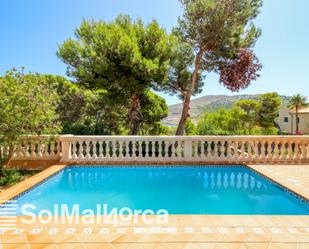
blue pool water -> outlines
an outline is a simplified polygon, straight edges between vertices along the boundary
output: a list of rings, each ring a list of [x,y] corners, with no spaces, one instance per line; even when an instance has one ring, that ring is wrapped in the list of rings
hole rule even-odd
[[[53,210],[53,205],[67,204],[70,208],[73,204],[80,204],[80,210],[89,209],[96,211],[97,204],[107,204],[109,208],[117,208],[128,207],[132,209],[150,209],[154,210],[165,209],[171,214],[256,214],[279,215],[283,214],[304,215],[309,215],[309,206],[307,202],[293,195],[245,166],[196,166],[151,167],[147,166],[97,167],[88,166],[72,167],[67,168],[18,198],[18,208],[23,204],[34,204],[37,209],[32,211],[37,213],[43,209]],[[21,210],[17,209],[20,216]]]

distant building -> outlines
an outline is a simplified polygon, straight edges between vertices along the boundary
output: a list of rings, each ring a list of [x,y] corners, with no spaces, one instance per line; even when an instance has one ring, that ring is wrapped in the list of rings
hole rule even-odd
[[[283,108],[279,111],[278,124],[282,132],[288,133],[291,134],[295,134],[296,132],[296,115],[295,110],[290,110],[292,109],[285,107],[287,108]],[[299,132],[306,134],[308,134],[309,132],[309,107],[304,107],[299,110],[299,121],[298,119],[299,125]]]

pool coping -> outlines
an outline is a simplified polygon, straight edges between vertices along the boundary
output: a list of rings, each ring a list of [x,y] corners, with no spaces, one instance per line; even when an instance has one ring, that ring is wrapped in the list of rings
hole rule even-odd
[[[306,189],[293,185],[290,181],[289,183],[289,179],[276,177],[273,176],[274,172],[269,171],[265,165],[244,165],[246,166],[258,174],[261,175],[267,179],[274,182],[280,186],[281,187],[287,190],[291,193],[297,196],[299,196],[308,202],[309,202],[309,191],[306,191]]]
[[[31,177],[26,179],[7,189],[2,191],[0,194],[0,205],[3,204],[9,200],[11,200],[28,191],[37,185],[56,174],[68,166],[69,165],[63,164],[57,164],[50,167]]]

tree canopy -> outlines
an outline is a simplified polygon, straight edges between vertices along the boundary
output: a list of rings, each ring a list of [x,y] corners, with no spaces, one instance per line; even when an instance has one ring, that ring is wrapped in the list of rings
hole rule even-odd
[[[220,74],[220,81],[224,86],[233,91],[237,91],[248,86],[258,75],[257,73],[261,68],[257,58],[253,53],[252,48],[261,32],[251,21],[257,16],[263,0],[224,0],[220,1],[214,0],[180,0],[184,8],[183,16],[179,18],[177,27],[174,30],[181,42],[187,44],[194,53],[193,64],[192,60],[188,61],[191,75],[190,78],[191,83],[185,93],[181,92],[184,96],[184,101],[182,115],[178,125],[177,134],[179,135],[183,134],[186,121],[189,116],[189,112],[191,97],[197,90],[200,84],[199,76],[205,72],[215,72]],[[179,68],[182,72],[183,67]],[[174,70],[178,70],[176,66]]]
[[[279,96],[278,93],[272,92],[274,93],[267,93],[260,96],[259,97],[259,108],[257,113],[257,117],[258,123],[261,127],[268,128],[269,128],[273,127],[279,114],[279,111],[282,105],[282,101]]]
[[[307,98],[304,96],[300,94],[293,95],[289,102],[288,105],[291,109],[295,110],[296,116],[296,134],[299,134],[299,112],[300,108],[301,108],[306,105]]]
[[[267,93],[262,95],[261,95],[255,100],[242,100],[236,101],[231,109],[221,109],[215,112],[211,113],[206,112],[203,118],[200,119],[197,125],[196,134],[201,135],[273,135],[278,134],[278,130],[276,127],[276,123],[282,103],[278,93]]]
[[[157,88],[165,83],[167,79],[170,66],[170,61],[175,49],[175,40],[173,36],[168,34],[155,20],[146,25],[139,19],[134,21],[128,16],[122,15],[117,17],[115,21],[110,22],[98,21],[90,21],[84,20],[79,28],[75,31],[75,39],[69,39],[62,44],[59,48],[58,55],[68,66],[68,75],[76,79],[78,83],[90,89],[102,89],[106,90],[109,98],[116,102],[127,105],[127,113],[131,126],[130,134],[137,134],[143,118],[140,109],[142,95],[151,88]]]
[[[19,142],[23,135],[28,135],[55,134],[60,131],[61,128],[56,111],[58,96],[53,90],[53,86],[49,85],[36,74],[32,73],[26,74],[22,71],[12,69],[5,74],[0,80],[0,145],[9,148],[9,153],[8,160],[11,157],[14,146]],[[0,157],[4,157],[0,151]]]

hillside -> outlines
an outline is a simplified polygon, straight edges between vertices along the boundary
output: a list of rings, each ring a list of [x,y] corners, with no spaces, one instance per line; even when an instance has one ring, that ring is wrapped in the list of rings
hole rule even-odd
[[[259,95],[237,95],[233,96],[223,95],[208,95],[210,96],[205,96],[195,99],[191,101],[191,106],[190,113],[192,120],[196,122],[200,117],[202,117],[205,112],[212,112],[217,110],[221,108],[225,108],[227,109],[231,108],[234,102],[239,100],[246,99],[257,99]],[[162,120],[165,125],[173,126],[177,125],[180,118],[181,113],[182,109],[182,103],[169,106],[169,115],[166,119]],[[281,96],[284,105],[286,105],[290,97],[286,96]]]

